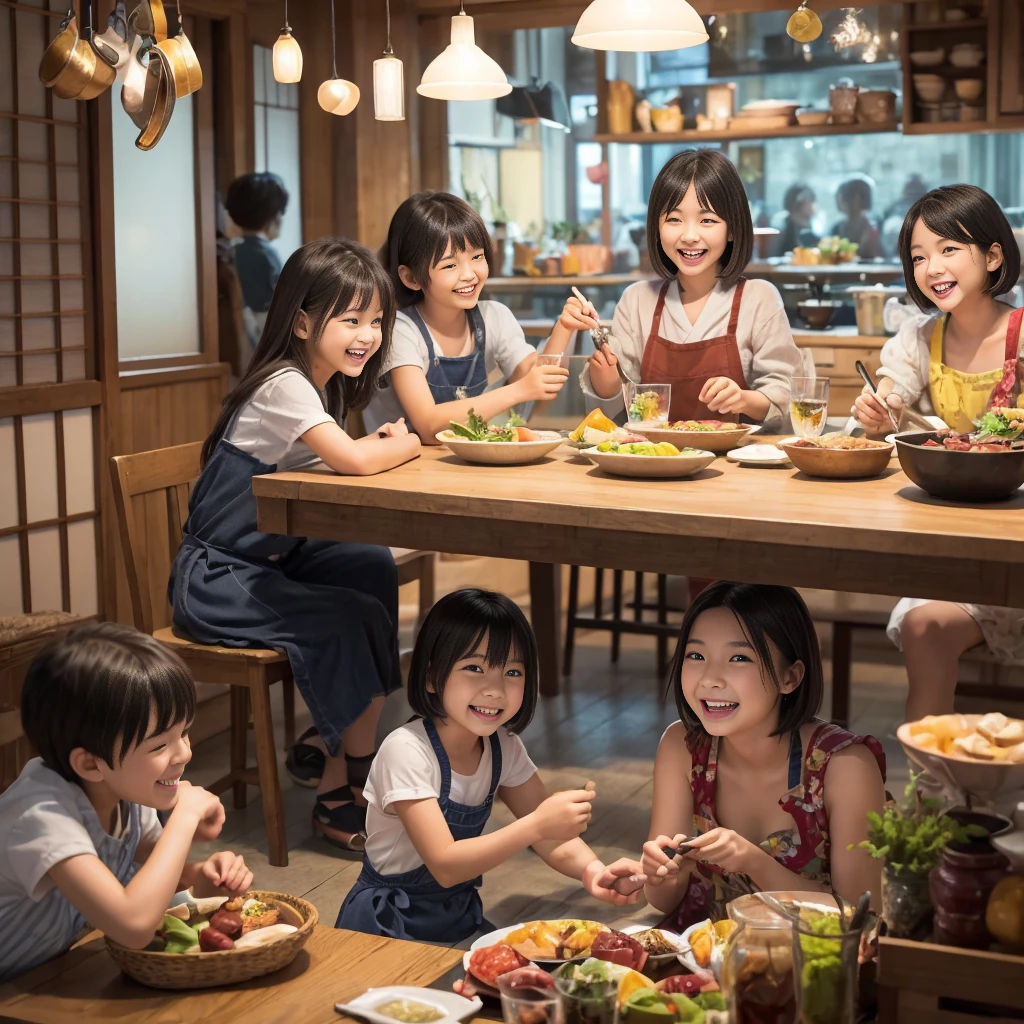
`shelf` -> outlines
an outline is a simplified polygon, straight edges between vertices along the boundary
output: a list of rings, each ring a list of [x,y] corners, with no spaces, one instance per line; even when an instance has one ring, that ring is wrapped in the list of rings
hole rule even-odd
[[[952,121],[948,122],[916,122],[904,125],[904,135],[950,134],[962,134],[967,133],[980,134],[1001,131],[1020,130],[1009,127],[1005,128],[999,128],[987,121]]]
[[[601,143],[632,144],[644,144],[690,142],[710,142],[799,138],[896,132],[900,130],[898,122],[882,125],[857,123],[849,125],[816,125],[812,126],[794,125],[770,131],[738,131],[733,129],[704,131],[690,129],[679,132],[646,132],[638,131],[625,134],[595,134],[594,141]]]
[[[918,31],[922,32],[979,29],[988,28],[988,19],[969,19],[964,21],[954,22],[938,22],[931,24],[913,24],[906,26],[906,31]]]

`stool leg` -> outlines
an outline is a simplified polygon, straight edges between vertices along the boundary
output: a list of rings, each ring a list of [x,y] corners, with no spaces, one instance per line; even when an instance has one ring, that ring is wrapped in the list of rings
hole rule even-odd
[[[423,620],[433,605],[435,596],[435,577],[436,555],[432,552],[425,556],[422,562],[419,580],[419,609],[416,627],[417,631],[422,624]]]
[[[295,714],[295,686],[294,679],[290,676],[282,680],[282,689],[286,749],[290,749],[296,743]]]
[[[246,688],[233,685],[230,692],[230,765],[232,773],[240,772],[245,769],[247,760],[248,715],[248,692]],[[233,805],[235,809],[244,809],[247,804],[247,790],[246,783],[239,779],[233,783]]]
[[[563,674],[568,677],[572,672],[574,644],[578,606],[578,599],[580,568],[573,564],[570,568],[566,633],[563,657]]]
[[[635,572],[634,593],[634,600],[633,604],[634,614],[634,621],[639,622],[643,620],[644,577],[643,572]]]
[[[832,722],[846,728],[849,722],[851,690],[852,648],[852,627],[849,623],[837,622],[833,624],[832,637]]]
[[[603,604],[603,582],[604,570],[601,568],[595,568],[594,591],[594,618],[598,619],[602,618]]]
[[[621,642],[621,631],[619,627],[622,621],[623,570],[613,570],[613,610],[612,615],[615,626],[612,631],[611,652],[611,663],[617,663],[619,659]]]
[[[276,866],[288,866],[288,855],[283,808],[273,731],[273,724],[268,685],[260,668],[250,668],[249,696],[252,704],[257,766],[259,777],[270,864]]]
[[[667,624],[667,575],[659,574],[657,578],[657,620],[660,625]],[[664,677],[667,667],[668,637],[661,631],[657,637],[657,668],[659,677]]]

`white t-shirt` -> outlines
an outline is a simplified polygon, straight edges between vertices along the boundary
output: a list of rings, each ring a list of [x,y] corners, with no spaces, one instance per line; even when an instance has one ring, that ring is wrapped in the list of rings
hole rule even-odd
[[[365,851],[377,873],[388,875],[411,871],[423,864],[392,805],[398,801],[440,797],[441,770],[422,721],[415,720],[391,732],[382,743],[373,761],[364,791],[368,804],[366,825],[367,839]],[[537,772],[519,736],[499,727],[498,735],[502,759],[502,766],[499,785],[512,788],[522,785]],[[492,771],[490,742],[487,738],[478,768],[472,777],[452,772],[449,796],[452,801],[469,806],[477,806],[483,803],[488,794]]]
[[[268,465],[275,465],[280,472],[308,467],[319,462],[318,457],[300,438],[306,431],[322,423],[335,422],[324,406],[324,402],[316,387],[298,369],[287,367],[269,377],[240,409],[225,435],[225,440]]]
[[[500,302],[483,300],[477,304],[485,326],[485,362],[488,375],[496,369],[507,379],[524,359],[536,350],[526,340],[523,330],[512,311]],[[406,365],[417,366],[427,373],[432,357],[416,322],[404,312],[398,312],[396,319],[389,358],[382,368],[382,376],[393,368]],[[379,388],[364,413],[364,422],[368,433],[377,429],[383,424],[406,416],[393,387]],[[432,337],[434,355],[443,356],[442,351]]]
[[[99,858],[126,886],[137,870],[134,859],[138,843],[131,840],[128,827],[133,806],[138,808],[141,842],[155,842],[162,832],[155,808],[123,804],[120,810],[122,826],[114,836],[105,830],[83,789],[46,767],[39,757],[28,762],[17,779],[0,797],[0,983],[67,951],[85,924],[84,919],[54,885],[47,873],[56,865],[72,857],[89,853]]]

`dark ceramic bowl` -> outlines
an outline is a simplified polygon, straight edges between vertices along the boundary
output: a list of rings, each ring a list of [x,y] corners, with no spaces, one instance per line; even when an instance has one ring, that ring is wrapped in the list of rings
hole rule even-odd
[[[840,301],[811,299],[798,303],[798,312],[801,318],[811,330],[823,330],[827,328],[839,308],[844,304]]]
[[[1024,450],[988,453],[952,451],[939,447],[924,447],[924,441],[940,439],[942,432],[908,432],[897,434],[895,440],[897,453],[902,469],[915,484],[934,497],[973,503],[1006,500],[1014,496],[1024,482]]]

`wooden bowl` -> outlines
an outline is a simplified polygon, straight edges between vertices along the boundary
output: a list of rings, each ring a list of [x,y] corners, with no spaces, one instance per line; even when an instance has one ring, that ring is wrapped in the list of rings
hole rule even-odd
[[[661,428],[648,428],[638,425],[631,426],[630,430],[645,437],[654,443],[668,442],[680,449],[689,447],[717,454],[724,454],[740,446],[751,432],[753,425],[740,425],[734,430],[695,431]]]
[[[307,941],[318,921],[317,909],[310,903],[292,895],[254,890],[250,895],[257,900],[287,905],[303,920],[295,931],[268,945],[213,952],[174,954],[129,949],[106,937],[105,942],[111,957],[124,973],[141,984],[158,989],[183,990],[208,988],[241,983],[276,971],[291,963]]]
[[[842,450],[799,446],[792,443],[780,443],[779,445],[796,468],[809,476],[837,479],[854,479],[880,475],[888,466],[893,449],[892,443],[883,443],[879,446],[864,449]]]

